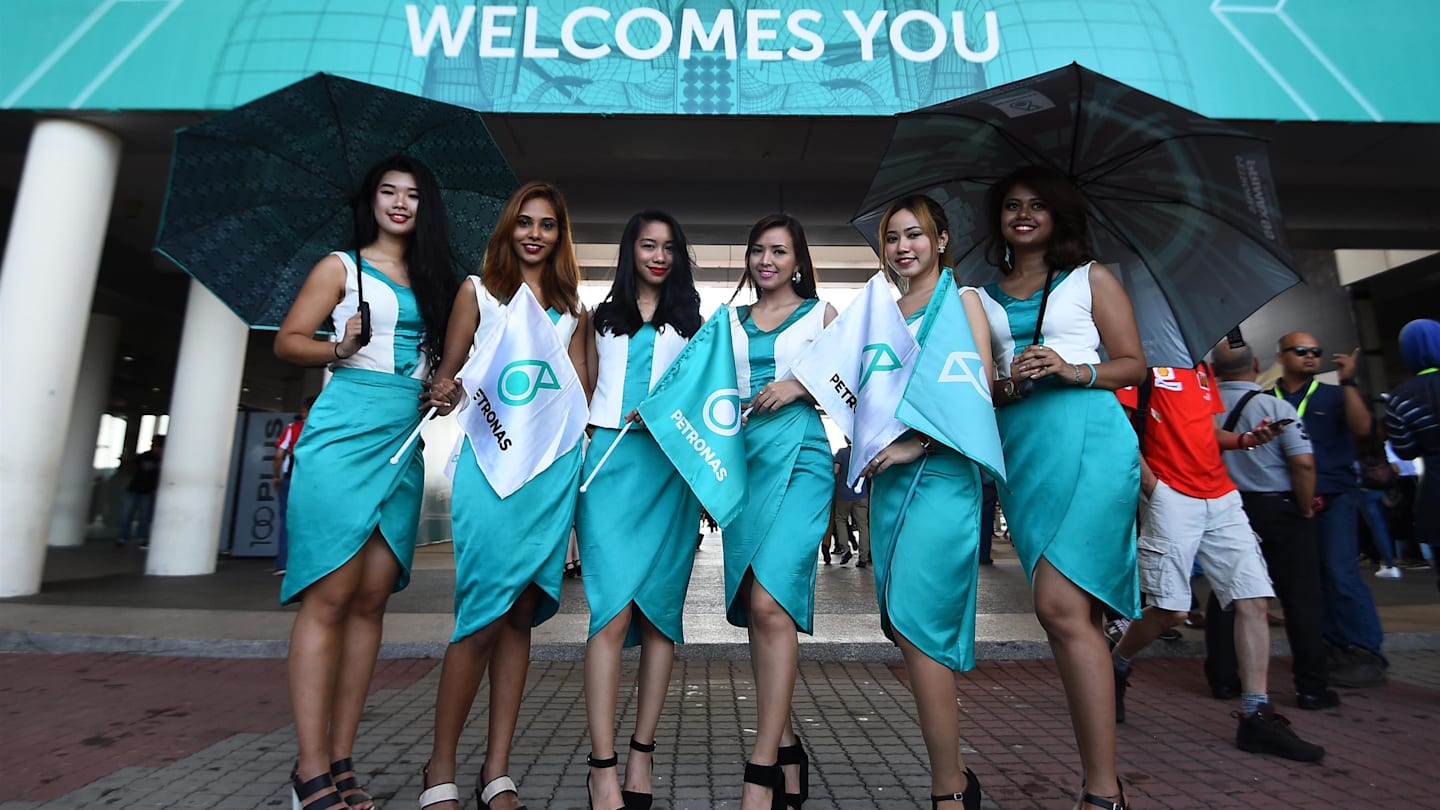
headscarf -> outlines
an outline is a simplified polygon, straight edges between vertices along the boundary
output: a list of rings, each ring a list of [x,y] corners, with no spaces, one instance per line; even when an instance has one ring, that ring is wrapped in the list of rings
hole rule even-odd
[[[1417,319],[1406,324],[1400,331],[1399,338],[1402,356],[1413,372],[1419,372],[1425,369],[1440,366],[1440,322],[1432,319]]]

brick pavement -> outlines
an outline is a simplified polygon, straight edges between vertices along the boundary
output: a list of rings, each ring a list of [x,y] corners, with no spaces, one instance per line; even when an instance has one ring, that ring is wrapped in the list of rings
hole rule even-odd
[[[0,712],[7,733],[0,743],[0,810],[195,807],[241,810],[288,807],[285,782],[294,754],[281,661],[167,658],[120,655],[42,655],[0,654]],[[1127,703],[1131,721],[1120,730],[1121,770],[1136,808],[1314,808],[1353,804],[1373,808],[1414,808],[1433,800],[1427,765],[1440,753],[1440,655],[1395,653],[1391,685],[1374,690],[1345,690],[1342,709],[1310,714],[1279,705],[1305,737],[1327,744],[1329,755],[1323,765],[1302,765],[1240,753],[1233,748],[1232,705],[1210,700],[1196,659],[1146,660],[1138,664]],[[928,807],[926,758],[902,669],[881,663],[803,663],[795,704],[796,720],[813,758],[811,808],[846,810]],[[987,789],[987,808],[1068,808],[1080,776],[1053,661],[986,662],[959,678],[967,756]],[[753,690],[746,662],[696,661],[678,662],[659,734],[655,771],[658,809],[714,810],[735,808],[744,753],[754,732]],[[511,771],[533,810],[572,810],[585,807],[583,756],[587,749],[580,664],[538,661],[531,670]],[[412,807],[419,768],[427,754],[438,662],[399,660],[381,662],[355,758],[382,808]],[[482,752],[483,706],[462,743],[462,780],[473,780]],[[621,717],[630,718],[632,694],[620,703]]]

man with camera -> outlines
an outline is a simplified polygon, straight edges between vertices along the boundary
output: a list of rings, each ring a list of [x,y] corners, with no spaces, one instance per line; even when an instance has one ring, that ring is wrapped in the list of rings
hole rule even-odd
[[[1340,385],[1329,385],[1314,378],[1321,372],[1322,347],[1312,335],[1296,331],[1279,339],[1277,358],[1284,374],[1272,391],[1273,396],[1294,406],[1312,443],[1316,469],[1315,511],[1322,571],[1323,637],[1330,646],[1331,672],[1364,671],[1370,676],[1350,685],[1374,686],[1384,682],[1387,663],[1382,651],[1383,633],[1370,589],[1362,577],[1357,562],[1359,492],[1355,468],[1357,439],[1371,436],[1374,422],[1356,381],[1356,365],[1359,351],[1332,354]]]

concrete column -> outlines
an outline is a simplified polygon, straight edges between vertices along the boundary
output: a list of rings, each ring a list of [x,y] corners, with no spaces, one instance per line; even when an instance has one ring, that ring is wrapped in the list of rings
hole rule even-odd
[[[95,454],[100,420],[107,404],[120,320],[110,315],[92,314],[86,336],[80,373],[76,388],[68,430],[59,437],[65,441],[49,535],[49,546],[78,546],[83,544],[90,513]]]
[[[120,457],[123,462],[138,454],[138,447],[141,421],[145,413],[133,409],[125,415],[126,423],[126,430],[120,453]]]
[[[69,423],[85,334],[76,325],[85,323],[91,306],[123,144],[114,134],[84,122],[57,119],[40,122],[33,131],[14,206],[14,215],[0,266],[0,365],[6,381],[0,385],[0,597],[34,594],[39,591],[63,448],[56,433]]]
[[[248,327],[206,288],[193,280],[190,287],[170,409],[170,419],[145,573],[153,575],[201,575],[215,572],[235,423],[246,351]]]

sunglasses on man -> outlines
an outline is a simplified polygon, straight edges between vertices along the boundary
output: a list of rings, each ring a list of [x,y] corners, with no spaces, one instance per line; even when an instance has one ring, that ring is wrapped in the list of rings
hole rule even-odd
[[[1317,358],[1321,357],[1323,351],[1321,347],[1315,346],[1294,346],[1282,349],[1281,351],[1290,352],[1299,357],[1304,357],[1309,356]]]

